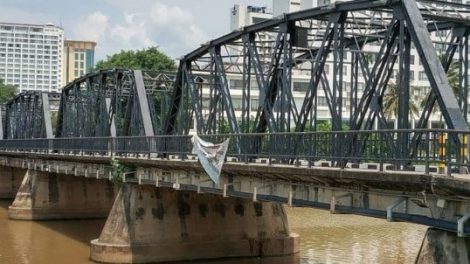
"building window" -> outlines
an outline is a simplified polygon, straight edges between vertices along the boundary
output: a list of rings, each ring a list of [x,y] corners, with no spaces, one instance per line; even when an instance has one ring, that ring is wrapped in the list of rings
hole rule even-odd
[[[328,106],[326,97],[320,96],[318,98],[318,105],[321,106]]]
[[[299,92],[306,92],[309,88],[309,82],[294,82],[293,85],[293,90]]]
[[[428,79],[426,74],[425,71],[420,71],[419,74],[419,80],[422,81],[427,81]]]
[[[257,110],[259,106],[259,99],[252,99],[251,102],[251,109],[253,110]]]
[[[242,89],[243,87],[243,81],[241,80],[236,80],[232,79],[231,81],[230,79],[230,89]]]

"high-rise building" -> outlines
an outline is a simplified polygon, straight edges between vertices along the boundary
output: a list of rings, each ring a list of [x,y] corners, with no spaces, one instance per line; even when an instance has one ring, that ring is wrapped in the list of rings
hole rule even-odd
[[[233,31],[245,26],[261,22],[272,18],[272,14],[267,9],[267,7],[247,6],[237,4],[232,8],[231,13],[231,30]]]
[[[17,86],[20,92],[27,90],[54,91],[58,91],[62,85],[62,59],[64,32],[62,28],[51,24],[41,25],[9,23],[0,23],[0,79],[3,79],[5,83]]]
[[[288,13],[299,11],[301,8],[301,1],[299,0],[273,0],[273,13],[274,17]]]
[[[64,61],[62,70],[63,72],[63,86],[70,82],[79,77],[91,71],[94,65],[94,56],[95,52],[96,42],[90,41],[64,40],[64,50],[63,54]]]

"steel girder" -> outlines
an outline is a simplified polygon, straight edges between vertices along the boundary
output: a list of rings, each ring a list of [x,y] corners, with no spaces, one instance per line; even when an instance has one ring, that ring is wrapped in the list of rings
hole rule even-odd
[[[162,73],[146,71],[119,69],[111,69],[89,74],[70,83],[63,89],[58,118],[57,137],[92,137],[115,136],[150,136],[163,133],[164,119],[170,107],[170,91],[174,85],[175,75],[170,73]]]
[[[199,134],[286,132],[301,132],[319,130],[324,121],[328,121],[334,131],[342,131],[347,124],[351,130],[368,130],[388,128],[391,119],[396,119],[399,129],[409,129],[412,115],[409,106],[413,90],[411,83],[410,65],[420,62],[428,83],[429,97],[417,122],[418,129],[426,126],[437,101],[446,126],[452,129],[467,130],[468,92],[468,42],[470,23],[468,6],[435,1],[383,0],[378,1],[360,0],[311,9],[289,14],[235,31],[212,41],[183,57],[176,74],[162,74],[121,69],[107,70],[87,75],[67,85],[62,92],[56,135],[60,137],[135,136],[149,136],[161,134],[186,134],[194,127]],[[368,134],[358,134],[345,137],[338,133],[330,138],[332,155],[339,157],[339,166],[361,154],[370,140]],[[291,153],[305,147],[298,141],[288,141],[284,138],[274,137],[262,142],[235,142],[238,149],[248,148],[277,155]],[[422,136],[417,133],[410,138],[391,132],[384,135],[387,149],[398,161],[415,154]],[[385,108],[392,84],[397,87],[396,101],[397,109],[395,116],[389,116]],[[453,94],[447,74],[453,63],[457,63],[458,73],[457,92]],[[5,127],[21,123],[21,117],[17,122],[7,116]],[[446,51],[441,63],[438,52],[443,46]],[[431,40],[430,33],[440,36],[441,40]],[[318,147],[314,139],[311,151],[316,152]],[[412,51],[416,50],[417,60],[412,60]],[[31,132],[39,129],[31,122]],[[43,97],[31,103],[43,102]],[[460,138],[452,138],[458,145]],[[27,118],[36,118],[31,112]]]
[[[3,125],[4,121],[2,120],[6,117],[4,117],[5,111],[5,107],[2,103],[2,105],[0,105],[0,140],[3,139],[4,139],[4,129],[5,129]]]
[[[43,138],[53,138],[53,134],[51,120],[50,103],[50,99],[59,97],[59,94],[55,93],[35,92],[23,92],[6,104],[5,123],[3,129],[3,139],[20,139]]]
[[[331,124],[331,130],[343,130],[346,124],[353,130],[365,130],[389,128],[391,119],[395,119],[400,129],[410,129],[412,114],[409,105],[414,89],[411,84],[410,65],[420,63],[425,76],[432,96],[424,108],[423,113],[416,121],[418,127],[427,125],[432,107],[437,102],[447,127],[460,130],[467,130],[466,118],[468,109],[468,33],[470,26],[470,6],[437,1],[388,0],[378,1],[361,0],[334,4],[289,14],[235,31],[211,41],[183,57],[178,71],[171,109],[167,116],[164,130],[168,134],[182,134],[194,127],[199,134],[283,132],[300,132],[317,130],[326,117]],[[332,138],[332,150],[339,156],[353,157],[363,151],[368,138],[359,135],[345,138],[340,136]],[[412,154],[420,137],[409,138],[391,133],[386,137],[387,147],[397,159],[405,159]],[[454,96],[446,75],[447,65],[442,66],[439,59],[440,46],[455,52],[447,52],[446,61],[459,63],[459,92]],[[396,116],[389,117],[384,109],[385,97],[389,92],[392,84],[398,87]],[[275,151],[293,151],[302,143],[275,141],[285,146]],[[273,142],[265,142],[257,150],[262,151],[272,147]],[[300,88],[295,76],[308,76]],[[196,75],[210,76],[196,84]],[[430,34],[440,36],[440,40],[430,39]]]

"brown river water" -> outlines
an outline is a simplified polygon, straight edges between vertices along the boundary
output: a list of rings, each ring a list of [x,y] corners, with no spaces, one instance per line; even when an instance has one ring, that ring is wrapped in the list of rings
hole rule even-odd
[[[425,226],[397,222],[389,223],[385,220],[345,214],[339,214],[331,215],[328,211],[306,208],[286,208],[292,232],[298,233],[301,238],[301,252],[295,256],[279,258],[247,259],[221,260],[195,263],[228,264],[296,264],[341,263],[413,263],[422,241],[426,228]],[[55,263],[74,264],[95,263],[88,259],[89,255],[89,241],[98,237],[105,220],[57,221],[36,222],[8,220],[7,209],[12,201],[0,200],[0,264],[50,264]]]

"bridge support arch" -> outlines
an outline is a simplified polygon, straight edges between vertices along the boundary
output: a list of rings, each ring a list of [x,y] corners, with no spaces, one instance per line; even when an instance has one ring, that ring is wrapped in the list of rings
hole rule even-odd
[[[24,175],[25,175],[26,171],[25,169],[15,168],[3,166],[0,166],[0,199],[11,199],[15,198],[15,196],[21,184]]]
[[[458,237],[456,233],[433,228],[429,228],[426,233],[416,260],[416,264],[425,264],[429,263],[440,264],[470,264],[470,239],[463,237]]]
[[[178,191],[168,188],[158,188],[133,184],[124,184],[121,188],[100,237],[91,242],[91,259],[100,262],[136,263],[177,261],[229,257],[246,257],[288,255],[298,252],[298,235],[290,234],[286,214],[281,204],[256,202],[237,198],[223,198],[223,196],[185,191]]]
[[[53,173],[45,171],[30,170],[27,170],[15,199],[8,211],[9,219],[26,220],[76,219],[102,218],[107,216],[114,200],[114,186],[106,180],[99,180],[92,178],[76,177],[68,175]]]

